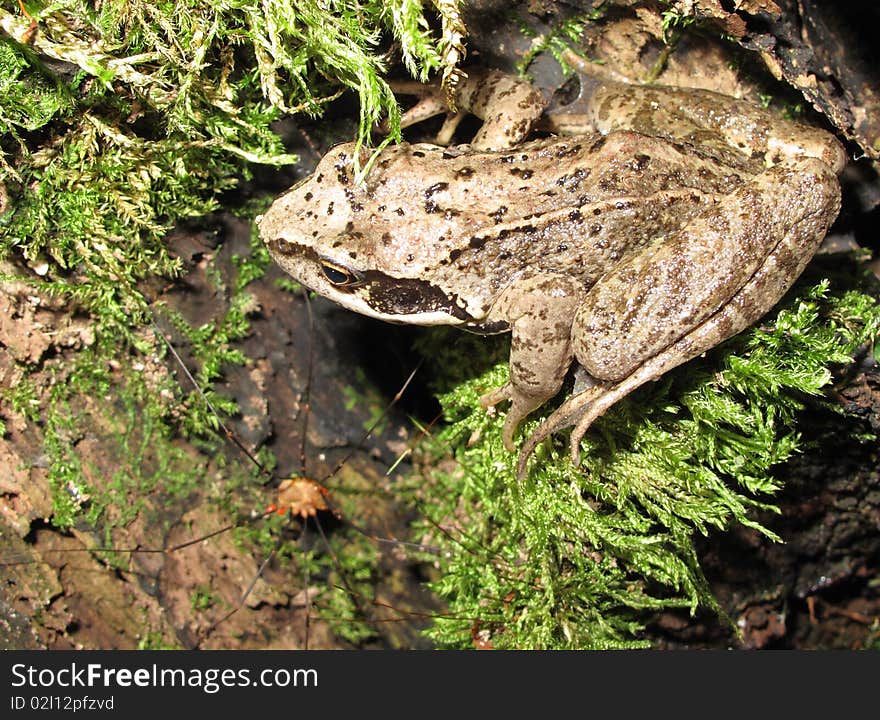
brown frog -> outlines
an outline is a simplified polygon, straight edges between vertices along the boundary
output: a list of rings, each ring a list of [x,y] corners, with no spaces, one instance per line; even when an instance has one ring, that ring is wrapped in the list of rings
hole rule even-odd
[[[503,431],[504,444],[512,450],[515,430],[525,417],[558,392],[574,358],[588,378],[523,444],[519,473],[536,444],[553,432],[572,426],[571,455],[577,463],[581,438],[594,420],[628,393],[749,326],[776,303],[809,261],[839,211],[840,191],[836,175],[846,162],[842,146],[826,131],[785,120],[749,103],[712,92],[594,81],[585,115],[578,117],[574,135],[528,140],[546,105],[541,94],[527,82],[496,72],[473,72],[457,93],[456,105],[483,118],[483,126],[470,145],[401,144],[382,150],[362,183],[355,182],[355,144],[336,145],[319,163],[314,173],[277,199],[260,221],[260,234],[277,263],[302,284],[352,310],[391,322],[458,325],[479,333],[512,332],[509,383],[482,396],[484,408],[510,401]],[[556,117],[551,129],[564,129]]]

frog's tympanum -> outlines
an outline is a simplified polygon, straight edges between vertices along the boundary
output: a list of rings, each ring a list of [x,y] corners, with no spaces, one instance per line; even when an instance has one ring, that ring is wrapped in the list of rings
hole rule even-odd
[[[456,104],[484,119],[481,130],[469,145],[398,144],[381,152],[362,184],[354,181],[354,143],[337,145],[320,162],[313,174],[277,199],[260,221],[260,234],[280,267],[306,286],[352,310],[391,322],[458,325],[480,333],[512,332],[509,383],[482,396],[484,407],[510,401],[503,431],[504,444],[512,450],[514,432],[525,416],[556,394],[575,358],[589,378],[525,441],[520,458],[520,473],[535,445],[551,433],[572,425],[571,456],[577,462],[580,439],[594,420],[628,393],[749,326],[769,310],[802,272],[839,211],[840,193],[837,175],[846,161],[842,146],[826,131],[784,120],[746,102],[707,91],[612,83],[596,84],[576,135],[527,140],[545,105],[540,93],[527,83],[498,73],[474,73],[460,89]]]

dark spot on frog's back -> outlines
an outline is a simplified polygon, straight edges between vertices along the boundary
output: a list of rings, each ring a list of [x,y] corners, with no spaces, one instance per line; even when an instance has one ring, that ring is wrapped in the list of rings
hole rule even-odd
[[[650,156],[643,154],[636,155],[632,164],[633,169],[638,172],[643,170],[647,167],[651,160]]]
[[[497,224],[501,223],[508,210],[507,206],[501,206],[489,215],[494,221],[496,225]]]
[[[361,212],[363,209],[363,205],[356,200],[356,195],[351,189],[347,188],[344,190],[344,194],[353,212]]]
[[[488,236],[483,236],[475,235],[470,238],[469,243],[469,248],[476,250],[480,250],[484,246],[488,239]],[[458,253],[455,258],[450,258],[454,261],[461,253],[461,251],[452,251]]]
[[[311,201],[312,197],[313,199],[313,194],[310,192],[306,192],[304,196],[304,200],[307,201]]]
[[[340,153],[337,161],[334,165],[334,168],[337,172],[337,179],[340,185],[347,185],[349,181],[347,170],[348,170],[347,163],[346,164],[347,157],[345,153]]]
[[[557,148],[556,153],[556,157],[560,159],[572,156],[577,154],[581,149],[581,144],[575,144],[571,146],[563,145]]]
[[[456,171],[455,177],[459,179],[467,179],[471,177],[475,174],[475,170],[471,167],[463,167]]]
[[[590,153],[595,153],[603,148],[607,140],[607,136],[601,135],[588,149]]]
[[[512,168],[510,172],[513,176],[521,178],[523,180],[527,180],[533,176],[533,170],[520,168],[514,167],[516,168]]]
[[[522,137],[526,134],[529,129],[530,124],[529,120],[524,119],[519,121],[513,126],[509,128],[507,134],[511,136]]]
[[[445,190],[449,187],[447,182],[438,182],[428,187],[424,192],[425,199],[428,199],[438,192]]]
[[[581,183],[584,179],[588,178],[590,174],[590,170],[586,168],[577,168],[573,173],[561,175],[555,182],[556,185],[560,187],[564,187],[567,192],[575,192],[579,187]]]
[[[267,242],[268,249],[275,254],[285,256],[297,256],[310,258],[312,260],[317,262],[317,256],[314,250],[310,247],[286,240],[283,238],[276,238]]]
[[[425,157],[425,153],[422,151],[416,150],[412,152],[412,156],[420,158]]]

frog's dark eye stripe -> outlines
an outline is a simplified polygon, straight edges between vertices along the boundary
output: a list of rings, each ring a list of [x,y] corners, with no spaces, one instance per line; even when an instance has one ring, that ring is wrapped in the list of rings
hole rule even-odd
[[[360,273],[328,261],[321,261],[321,268],[327,280],[337,287],[353,287],[362,283],[363,279]]]

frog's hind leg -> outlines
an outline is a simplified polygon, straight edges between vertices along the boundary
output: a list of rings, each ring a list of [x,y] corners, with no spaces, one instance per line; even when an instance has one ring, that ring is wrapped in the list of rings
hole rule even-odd
[[[570,438],[570,456],[573,464],[578,465],[580,461],[580,444],[589,427],[612,406],[645,383],[658,379],[667,372],[707,351],[716,345],[719,331],[722,327],[729,337],[748,327],[770,308],[748,303],[748,297],[742,297],[746,304],[736,307],[732,303],[726,306],[714,316],[664,351],[650,359],[622,381],[615,383],[601,383],[570,397],[558,408],[530,435],[522,446],[517,465],[517,476],[521,479],[525,476],[529,456],[538,444],[554,433],[573,426]]]
[[[522,449],[518,464],[519,478],[525,474],[528,457],[537,444],[554,432],[573,426],[570,443],[572,462],[579,463],[580,441],[592,423],[614,404],[644,383],[657,379],[671,369],[700,355],[754,323],[778,301],[807,265],[839,209],[839,187],[831,168],[812,159],[800,161],[787,171],[779,167],[769,170],[751,187],[747,187],[724,200],[708,214],[695,219],[682,235],[670,243],[676,246],[711,235],[712,228],[726,227],[729,233],[724,242],[737,244],[737,231],[726,219],[750,211],[758,217],[789,211],[793,214],[766,256],[750,276],[742,281],[729,299],[683,334],[646,358],[626,343],[626,323],[620,323],[601,292],[589,293],[585,304],[580,308],[582,326],[591,330],[586,340],[592,346],[576,349],[576,357],[594,377],[600,376],[608,355],[619,354],[631,363],[628,369],[616,376],[611,372],[597,379],[596,385],[564,402],[528,439]],[[669,303],[652,306],[650,293],[634,291],[632,305],[647,317],[632,323],[650,327],[656,319],[668,317]],[[640,268],[649,275],[658,276],[664,271],[650,263],[661,254],[649,247]],[[742,254],[732,253],[733,262],[743,262]],[[777,203],[791,201],[784,211]],[[671,287],[660,282],[658,288]],[[608,323],[601,328],[601,318]]]
[[[525,476],[529,456],[537,445],[552,434],[569,427],[573,427],[570,438],[570,454],[573,465],[579,465],[581,440],[593,422],[619,401],[644,384],[659,378],[670,370],[702,354],[717,345],[720,337],[728,338],[750,326],[769,310],[778,298],[767,301],[765,297],[755,297],[755,290],[775,268],[782,266],[794,269],[790,276],[791,283],[800,273],[811,257],[795,258],[791,247],[781,246],[769,259],[756,276],[759,284],[751,284],[742,289],[733,300],[714,315],[668,348],[646,361],[627,377],[616,383],[600,383],[568,399],[532,433],[523,445],[518,461],[517,474],[520,479]]]

